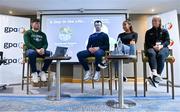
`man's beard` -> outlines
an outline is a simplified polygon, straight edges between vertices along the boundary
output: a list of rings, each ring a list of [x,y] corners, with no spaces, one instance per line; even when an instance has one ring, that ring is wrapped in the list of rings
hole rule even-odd
[[[37,31],[40,29],[38,28],[32,28]]]

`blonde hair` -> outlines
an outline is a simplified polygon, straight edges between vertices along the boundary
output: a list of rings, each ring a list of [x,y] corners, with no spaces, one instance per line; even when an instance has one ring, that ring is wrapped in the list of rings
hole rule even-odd
[[[158,20],[160,23],[159,28],[163,27],[162,26],[162,24],[161,17],[157,15],[155,16],[153,16],[152,21],[153,23],[154,20]]]

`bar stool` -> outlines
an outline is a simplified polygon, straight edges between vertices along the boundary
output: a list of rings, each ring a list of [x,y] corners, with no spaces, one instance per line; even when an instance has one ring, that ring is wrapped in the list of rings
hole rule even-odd
[[[23,60],[22,65],[23,63],[22,70],[22,80],[21,89],[24,90],[24,83],[25,85],[24,81],[26,80],[26,86],[27,84],[26,93],[29,94],[29,85],[31,82],[31,72],[30,68],[29,59],[26,55],[26,47],[24,44],[23,49]],[[50,91],[50,67],[48,70],[48,78],[47,80],[49,81],[45,82],[41,82],[40,80],[37,84],[34,84],[34,86],[37,86],[41,88],[42,86],[46,86],[48,87],[48,91]],[[44,60],[44,58],[42,58],[38,57],[37,59],[36,57],[36,63],[40,64],[41,68],[42,68]],[[27,63],[27,73],[25,77],[25,66]]]
[[[166,62],[166,76],[162,79],[165,79],[167,84],[166,83],[167,89],[167,93],[169,93],[169,87],[171,84],[172,94],[172,98],[173,100],[175,96],[174,95],[175,91],[174,93],[175,89],[174,91],[174,68],[173,66],[175,65],[173,65],[175,61],[175,58],[174,58],[172,49],[170,49],[170,54],[166,59],[165,64]],[[143,79],[144,93],[144,97],[146,97],[147,87],[147,67],[146,65],[148,61],[148,57],[145,56],[145,51],[143,50],[141,51],[142,55],[143,67],[143,73],[144,81]],[[171,81],[169,78],[169,65],[170,63],[171,73]]]
[[[95,73],[94,65],[95,59],[95,57],[89,57],[85,60],[89,63],[87,64],[90,64],[90,69],[93,74]],[[101,76],[102,90],[102,95],[104,95],[104,82],[105,80],[109,80],[109,76],[105,77],[104,74],[104,69],[101,69],[100,73],[101,71]],[[84,71],[82,67],[81,80],[81,93],[85,92],[84,91],[84,83],[85,81],[83,79],[84,75]],[[94,89],[94,80],[93,79],[91,80],[92,84],[92,88]],[[113,89],[108,88],[111,90]],[[102,58],[105,59],[105,57]]]

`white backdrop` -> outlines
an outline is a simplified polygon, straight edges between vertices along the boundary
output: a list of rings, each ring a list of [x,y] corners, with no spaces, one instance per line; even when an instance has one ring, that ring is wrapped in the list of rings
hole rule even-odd
[[[23,42],[23,34],[24,30],[26,30],[30,28],[30,19],[28,18],[16,17],[14,16],[0,15],[0,51],[2,51],[4,52],[4,56],[3,56],[7,63],[4,64],[0,66],[0,84],[4,83],[7,84],[12,84],[21,83],[22,65],[21,63],[22,59],[22,51],[21,46]]]
[[[170,35],[171,42],[172,40],[174,43],[171,48],[173,49],[173,54],[175,57],[174,72],[175,76],[174,80],[175,78],[175,83],[176,85],[180,85],[180,74],[179,76],[180,70],[180,51],[179,53],[180,45],[179,33],[178,22],[177,11],[175,10],[172,11],[160,14],[158,15],[160,16],[162,20],[162,24],[165,29],[167,29]],[[148,28],[151,28],[152,26],[152,16],[148,18]],[[165,70],[164,68],[163,75],[165,74]]]

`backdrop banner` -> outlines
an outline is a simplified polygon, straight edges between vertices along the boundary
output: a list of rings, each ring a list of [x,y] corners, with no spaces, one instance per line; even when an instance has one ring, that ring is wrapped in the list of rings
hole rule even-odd
[[[24,31],[30,28],[30,19],[28,18],[16,17],[14,16],[0,15],[0,51],[2,51],[4,52],[4,56],[3,56],[6,61],[6,63],[0,66],[0,84],[14,84],[21,83],[22,75],[22,56],[23,35]]]
[[[174,76],[175,82],[176,85],[180,85],[180,74],[179,76],[180,70],[180,52],[178,52],[180,48],[179,30],[178,26],[178,22],[177,11],[175,10],[172,11],[160,14],[158,15],[161,17],[162,21],[162,27],[168,30],[168,31],[170,35],[171,42],[170,47],[173,51],[173,55],[175,58],[174,68],[174,72],[175,78]],[[152,16],[148,18],[148,28],[151,28],[152,26]],[[165,68],[162,74],[164,77],[166,73],[166,72]],[[170,72],[170,66],[169,68],[169,74]]]

